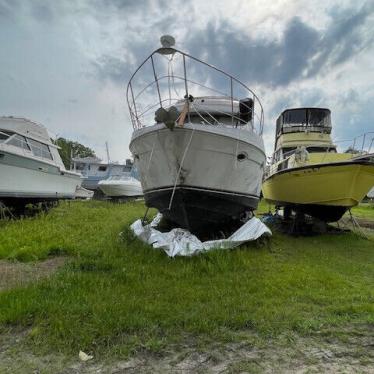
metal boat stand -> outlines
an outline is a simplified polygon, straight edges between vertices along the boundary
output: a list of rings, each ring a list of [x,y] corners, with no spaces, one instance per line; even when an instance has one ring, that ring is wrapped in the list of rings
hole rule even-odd
[[[327,223],[312,217],[302,211],[302,210],[288,206],[283,208],[283,215],[278,213],[280,207],[276,207],[276,215],[282,217],[281,222],[283,227],[283,231],[290,235],[301,236],[317,234],[318,233],[323,234],[329,232]]]
[[[352,225],[353,229],[352,231],[356,233],[360,236],[366,239],[368,239],[368,237],[365,233],[363,229],[360,225],[357,220],[353,215],[351,211],[351,209],[347,210],[349,211],[350,221]]]
[[[149,207],[147,207],[144,215],[141,221],[142,223],[142,225],[144,225],[146,221],[148,212],[149,211]]]
[[[9,208],[1,201],[0,202],[0,220],[4,220],[10,218],[15,218],[13,214]]]

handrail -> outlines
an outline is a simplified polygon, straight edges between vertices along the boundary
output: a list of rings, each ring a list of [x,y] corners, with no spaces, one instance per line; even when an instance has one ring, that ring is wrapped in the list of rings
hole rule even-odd
[[[356,140],[362,138],[363,136],[363,140],[361,150],[356,150],[358,154],[370,154],[371,149],[374,144],[374,137],[370,138],[370,142],[369,147],[364,151],[365,143],[368,134],[374,134],[374,131],[370,131],[362,134],[352,139],[334,140],[334,144],[331,145],[331,147],[326,147],[326,152],[318,152],[321,153],[325,153],[325,155],[330,154],[329,149],[336,147],[335,143],[352,142],[354,144],[358,141]],[[271,161],[269,165],[269,169],[266,173],[266,175],[270,175],[274,169],[278,167],[278,165],[290,159],[292,155],[296,152],[296,148],[283,154],[281,159],[276,162],[274,158],[275,154],[275,151],[271,157]],[[306,149],[315,145],[310,144],[305,146]],[[356,153],[352,152],[352,158],[357,157]],[[339,153],[351,153],[346,151],[344,152],[336,152]],[[356,151],[353,147],[351,151]],[[318,143],[314,146],[320,146]],[[348,150],[352,147],[350,147],[346,150]]]
[[[232,126],[235,122],[234,101],[239,101],[234,94],[234,89],[243,89],[248,92],[254,103],[252,110],[252,122],[251,127],[255,129],[260,135],[263,133],[264,113],[262,105],[257,95],[250,88],[235,77],[216,67],[199,59],[179,50],[170,47],[168,50],[173,58],[168,58],[162,54],[165,50],[161,48],[154,51],[139,65],[130,78],[126,88],[126,97],[131,119],[134,129],[138,129],[148,124],[142,124],[142,117],[152,108],[158,105],[162,107],[165,101],[174,101],[178,99],[171,99],[171,89],[170,85],[174,84],[174,91],[176,92],[175,80],[180,80],[184,85],[185,98],[188,98],[192,91],[190,85],[195,85],[220,94],[228,98],[231,102],[231,108]],[[186,64],[186,58],[203,65],[227,78],[227,83],[230,87],[230,94],[224,93],[220,90],[213,88],[189,78],[188,71]],[[147,63],[150,63],[152,68],[151,73],[153,76],[153,81],[146,84],[143,83],[143,87],[139,92],[135,93],[133,89],[137,87],[134,83],[135,77],[138,73]],[[156,89],[157,104],[152,104],[146,105],[146,109],[140,110],[138,100],[148,94],[148,90],[152,88],[154,85]],[[159,74],[156,65],[156,57],[160,55],[169,61],[167,74]],[[175,75],[170,64],[174,62],[177,55],[182,55],[183,76]],[[168,92],[169,96],[163,100],[163,93],[160,84],[163,79],[168,79]],[[260,110],[254,110],[258,105]],[[255,126],[255,119],[259,123]],[[188,111],[188,116],[190,115],[190,111]]]
[[[334,142],[338,143],[351,142],[351,145],[347,148],[349,149],[350,148],[354,151],[356,151],[360,153],[370,153],[372,147],[374,143],[374,137],[370,138],[367,137],[368,134],[374,134],[374,131],[370,131],[361,134],[351,139],[338,140]],[[356,149],[356,143],[361,137],[362,139],[361,148]],[[368,150],[365,150],[366,140],[369,139],[370,143],[370,144],[367,149]]]

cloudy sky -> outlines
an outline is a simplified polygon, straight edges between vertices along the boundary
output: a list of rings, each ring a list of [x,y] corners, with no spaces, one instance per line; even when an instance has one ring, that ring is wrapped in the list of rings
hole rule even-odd
[[[374,1],[318,0],[313,1],[273,0],[214,1],[100,0],[0,0],[0,115],[22,116],[45,124],[52,134],[79,141],[95,150],[103,158],[105,154],[105,141],[109,142],[112,159],[121,161],[130,155],[128,145],[132,130],[124,92],[128,79],[139,63],[153,50],[159,47],[159,37],[164,34],[172,34],[176,39],[178,48],[204,59],[238,77],[256,92],[262,101],[265,112],[265,141],[268,154],[272,152],[275,117],[287,107],[308,106],[328,107],[332,110],[335,140],[349,139],[364,132],[374,130]]]

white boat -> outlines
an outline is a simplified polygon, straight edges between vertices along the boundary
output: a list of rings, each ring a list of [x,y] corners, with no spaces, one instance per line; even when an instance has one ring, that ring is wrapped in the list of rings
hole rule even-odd
[[[98,182],[98,186],[106,196],[114,198],[129,197],[138,197],[143,195],[141,184],[138,180],[133,177],[128,172],[127,175],[122,175],[112,176],[107,179]]]
[[[132,169],[132,159],[127,159],[125,164],[118,163],[112,162],[104,162],[100,159],[96,157],[86,157],[82,158],[76,157],[72,159],[72,165],[71,169],[82,174],[83,178],[82,186],[87,189],[94,191],[98,189],[98,183],[102,180],[106,179],[113,175],[119,175],[129,173]]]
[[[81,185],[81,174],[66,170],[58,151],[58,147],[52,143],[47,130],[44,126],[24,118],[8,117],[0,117],[0,200],[7,205],[14,206],[20,206],[30,203],[63,199],[73,199],[77,188]]]
[[[254,92],[236,78],[173,47],[173,37],[161,37],[163,47],[156,50],[141,64],[130,79],[127,89],[127,100],[134,130],[129,146],[134,158],[134,163],[139,172],[145,200],[147,206],[157,208],[167,220],[178,226],[194,232],[202,231],[208,227],[212,230],[246,219],[257,206],[260,198],[261,185],[266,159],[262,136],[263,124],[263,112],[261,104]]]

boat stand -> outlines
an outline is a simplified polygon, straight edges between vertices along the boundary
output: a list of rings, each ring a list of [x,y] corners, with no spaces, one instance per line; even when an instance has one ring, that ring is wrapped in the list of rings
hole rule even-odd
[[[348,213],[349,211],[350,221],[352,225],[353,229],[352,231],[356,233],[360,236],[366,239],[368,239],[368,237],[365,233],[363,229],[360,225],[357,220],[353,215],[350,208],[349,208]]]
[[[0,202],[0,220],[5,220],[9,218],[15,218],[13,214],[9,208],[1,201]]]
[[[142,222],[143,227],[146,221],[147,216],[149,209],[149,207],[147,207],[144,215],[141,222]]]
[[[328,232],[329,228],[326,222],[319,220],[308,215],[301,210],[288,206],[283,208],[283,215],[278,213],[280,207],[276,207],[276,216],[282,217],[281,222],[283,231],[290,235],[299,236],[305,236],[317,234],[323,234]]]

